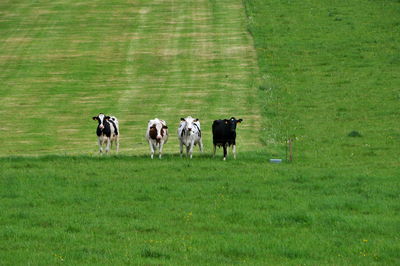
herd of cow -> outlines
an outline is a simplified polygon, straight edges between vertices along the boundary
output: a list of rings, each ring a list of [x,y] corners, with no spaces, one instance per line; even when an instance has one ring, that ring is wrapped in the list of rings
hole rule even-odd
[[[236,126],[244,120],[240,119],[236,119],[232,116],[230,119],[214,120],[212,125],[213,143],[213,155],[215,157],[216,147],[223,147],[223,151],[224,155],[223,159],[226,160],[228,147],[232,146],[233,157],[236,158]],[[199,145],[200,151],[203,152],[202,134],[199,119],[189,116],[181,119],[177,132],[180,145],[180,152],[181,158],[183,153],[183,146],[186,146],[186,156],[192,156],[194,146]],[[98,124],[96,132],[98,138],[99,152],[103,153],[103,145],[106,143],[105,152],[109,152],[111,144],[116,143],[116,150],[118,153],[119,147],[119,124],[118,119],[114,116],[109,116],[101,113],[93,118],[93,120],[97,120]],[[163,147],[168,139],[168,127],[165,121],[156,118],[152,120],[149,120],[146,133],[146,138],[149,144],[151,153],[151,158],[153,159],[154,154],[157,149],[161,160]]]

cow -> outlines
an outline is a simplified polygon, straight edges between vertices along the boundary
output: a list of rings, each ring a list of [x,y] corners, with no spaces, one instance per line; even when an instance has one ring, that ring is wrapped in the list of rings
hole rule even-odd
[[[110,150],[110,147],[114,141],[116,144],[116,151],[118,154],[119,148],[119,123],[116,117],[114,116],[108,116],[102,113],[100,113],[100,114],[94,117],[93,116],[93,120],[97,120],[98,122],[96,133],[98,137],[99,152],[102,153],[103,149],[102,146],[103,146],[105,142],[107,142],[105,150],[107,154]]]
[[[226,160],[227,154],[227,147],[232,145],[232,150],[235,160],[236,158],[236,128],[237,124],[242,122],[242,119],[238,119],[238,120],[233,117],[229,118],[231,119],[215,120],[212,125],[213,141],[214,150],[213,148],[213,158],[215,155],[216,147],[223,147],[224,156],[223,160]]]
[[[200,123],[199,119],[195,119],[190,116],[189,116],[185,118],[181,118],[181,121],[178,130],[178,137],[180,144],[180,155],[182,158],[183,150],[183,146],[186,146],[186,157],[189,155],[191,160],[192,158],[193,147],[198,144],[199,144],[200,151],[203,152],[203,147]]]
[[[156,118],[152,120],[149,120],[147,129],[146,134],[146,138],[149,144],[151,152],[151,159],[153,159],[154,153],[157,148],[159,149],[159,157],[161,160],[163,145],[167,142],[168,138],[168,128],[166,122],[157,118]]]

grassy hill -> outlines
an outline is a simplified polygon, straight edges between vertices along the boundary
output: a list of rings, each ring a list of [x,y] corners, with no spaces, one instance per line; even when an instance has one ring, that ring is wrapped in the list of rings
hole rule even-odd
[[[255,150],[260,142],[259,136],[252,131],[260,129],[260,109],[257,103],[256,85],[255,81],[258,77],[257,60],[251,37],[245,28],[246,21],[241,1],[212,2],[204,1],[76,1],[72,4],[66,1],[2,1],[0,65],[2,69],[0,95],[3,100],[2,116],[8,117],[7,125],[2,125],[0,155],[76,154],[92,154],[97,152],[95,131],[96,125],[90,118],[101,112],[117,116],[120,121],[122,154],[139,154],[148,153],[148,145],[143,141],[148,120],[156,117],[166,120],[170,127],[170,144],[165,146],[165,153],[175,153],[179,150],[176,134],[180,119],[189,115],[200,118],[203,127],[206,150],[211,151],[211,125],[213,120],[239,115],[244,121],[239,137],[240,149]]]
[[[399,141],[399,20],[400,6],[398,1],[299,1],[251,0],[149,1],[127,0],[95,1],[20,1],[0,2],[0,95],[3,100],[0,112],[5,118],[1,126],[0,166],[0,262],[5,265],[28,264],[158,264],[341,265],[399,265]],[[239,145],[237,160],[221,161],[221,156],[210,158],[211,142],[210,127],[212,119],[233,115],[245,119],[238,129]],[[179,159],[175,129],[181,116],[198,116],[202,122],[206,151],[205,155],[194,154],[193,160]],[[95,124],[90,118],[100,112],[115,114],[121,121],[121,154],[117,156],[97,156]],[[144,135],[147,120],[156,116],[166,119],[172,129],[164,160],[150,160]],[[294,138],[294,159],[293,163],[269,164],[269,157],[284,158],[287,138]]]
[[[383,168],[399,166],[400,153],[397,147],[400,140],[399,127],[399,95],[400,79],[398,74],[400,70],[399,52],[400,42],[399,22],[398,18],[400,7],[398,1],[353,1],[349,2],[331,1],[267,1],[255,0],[246,2],[246,11],[249,18],[248,27],[254,37],[262,79],[260,89],[265,100],[263,113],[268,125],[266,140],[283,140],[288,137],[295,137],[297,149],[296,159],[308,164],[333,167],[340,165],[351,167],[356,165],[364,167]],[[362,137],[349,137],[353,132]]]

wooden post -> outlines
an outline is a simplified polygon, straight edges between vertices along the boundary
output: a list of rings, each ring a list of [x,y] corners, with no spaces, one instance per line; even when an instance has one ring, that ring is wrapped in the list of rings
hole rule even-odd
[[[287,163],[288,161],[288,153],[289,139],[287,139],[287,141],[286,145],[287,143],[285,151],[285,158]]]

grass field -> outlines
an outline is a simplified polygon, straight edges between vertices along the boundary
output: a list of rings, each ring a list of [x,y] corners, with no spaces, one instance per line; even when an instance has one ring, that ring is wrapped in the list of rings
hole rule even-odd
[[[399,123],[400,81],[400,65],[399,56],[400,52],[399,5],[398,1],[313,1],[269,1],[256,0],[246,1],[246,11],[249,18],[248,28],[254,37],[262,79],[260,87],[265,100],[263,117],[268,121],[267,139],[280,140],[295,136],[298,154],[296,158],[304,163],[326,167],[336,166],[373,165],[377,168],[398,167],[400,155],[399,145],[400,139]],[[352,131],[358,132],[362,137],[348,137]]]
[[[212,120],[241,115],[244,121],[239,138],[244,149],[254,150],[260,142],[259,136],[252,134],[254,129],[260,129],[260,110],[257,100],[257,89],[255,81],[258,77],[257,60],[251,37],[245,28],[246,20],[241,1],[120,1],[76,1],[72,4],[66,1],[2,1],[0,65],[1,95],[5,104],[1,114],[11,120],[2,127],[2,140],[13,139],[5,142],[0,149],[1,155],[76,154],[88,154],[97,152],[95,132],[96,125],[90,118],[101,112],[115,115],[120,120],[122,153],[141,154],[149,150],[144,138],[148,120],[156,117],[166,120],[170,127],[170,144],[165,146],[165,152],[178,152],[176,132],[181,117],[191,116],[200,118],[203,127],[206,149],[210,150]]]
[[[4,0],[0,4],[0,95],[3,100],[0,113],[5,119],[0,128],[0,265],[107,264],[208,265],[225,264],[278,265],[396,265],[400,263],[399,143],[400,3],[396,1],[336,1],[214,0],[182,1],[170,0],[50,1]],[[211,120],[233,115],[245,119],[238,129],[238,160],[221,161],[221,155],[211,159]],[[176,130],[180,117],[188,115],[201,118],[206,152],[202,155],[195,153],[193,160],[179,159]],[[100,112],[112,114],[119,118],[121,125],[121,153],[117,156],[97,156],[94,115]],[[168,121],[171,135],[162,160],[150,160],[144,137],[147,121],[157,116]],[[294,138],[294,159],[293,163],[269,164],[268,158],[285,158],[285,143],[288,137]]]
[[[187,160],[166,156],[164,160],[150,160],[146,157],[134,157],[128,156],[103,158],[79,157],[57,157],[0,159],[2,176],[0,187],[2,212],[1,219],[0,256],[5,264],[167,264],[248,264],[252,265],[301,264],[311,265],[320,264],[350,265],[361,264],[397,264],[399,256],[398,215],[399,210],[397,173],[393,171],[378,171],[371,175],[370,169],[318,169],[301,166],[283,167],[279,165],[266,164],[259,154],[244,153],[240,160],[224,162],[205,157]]]

